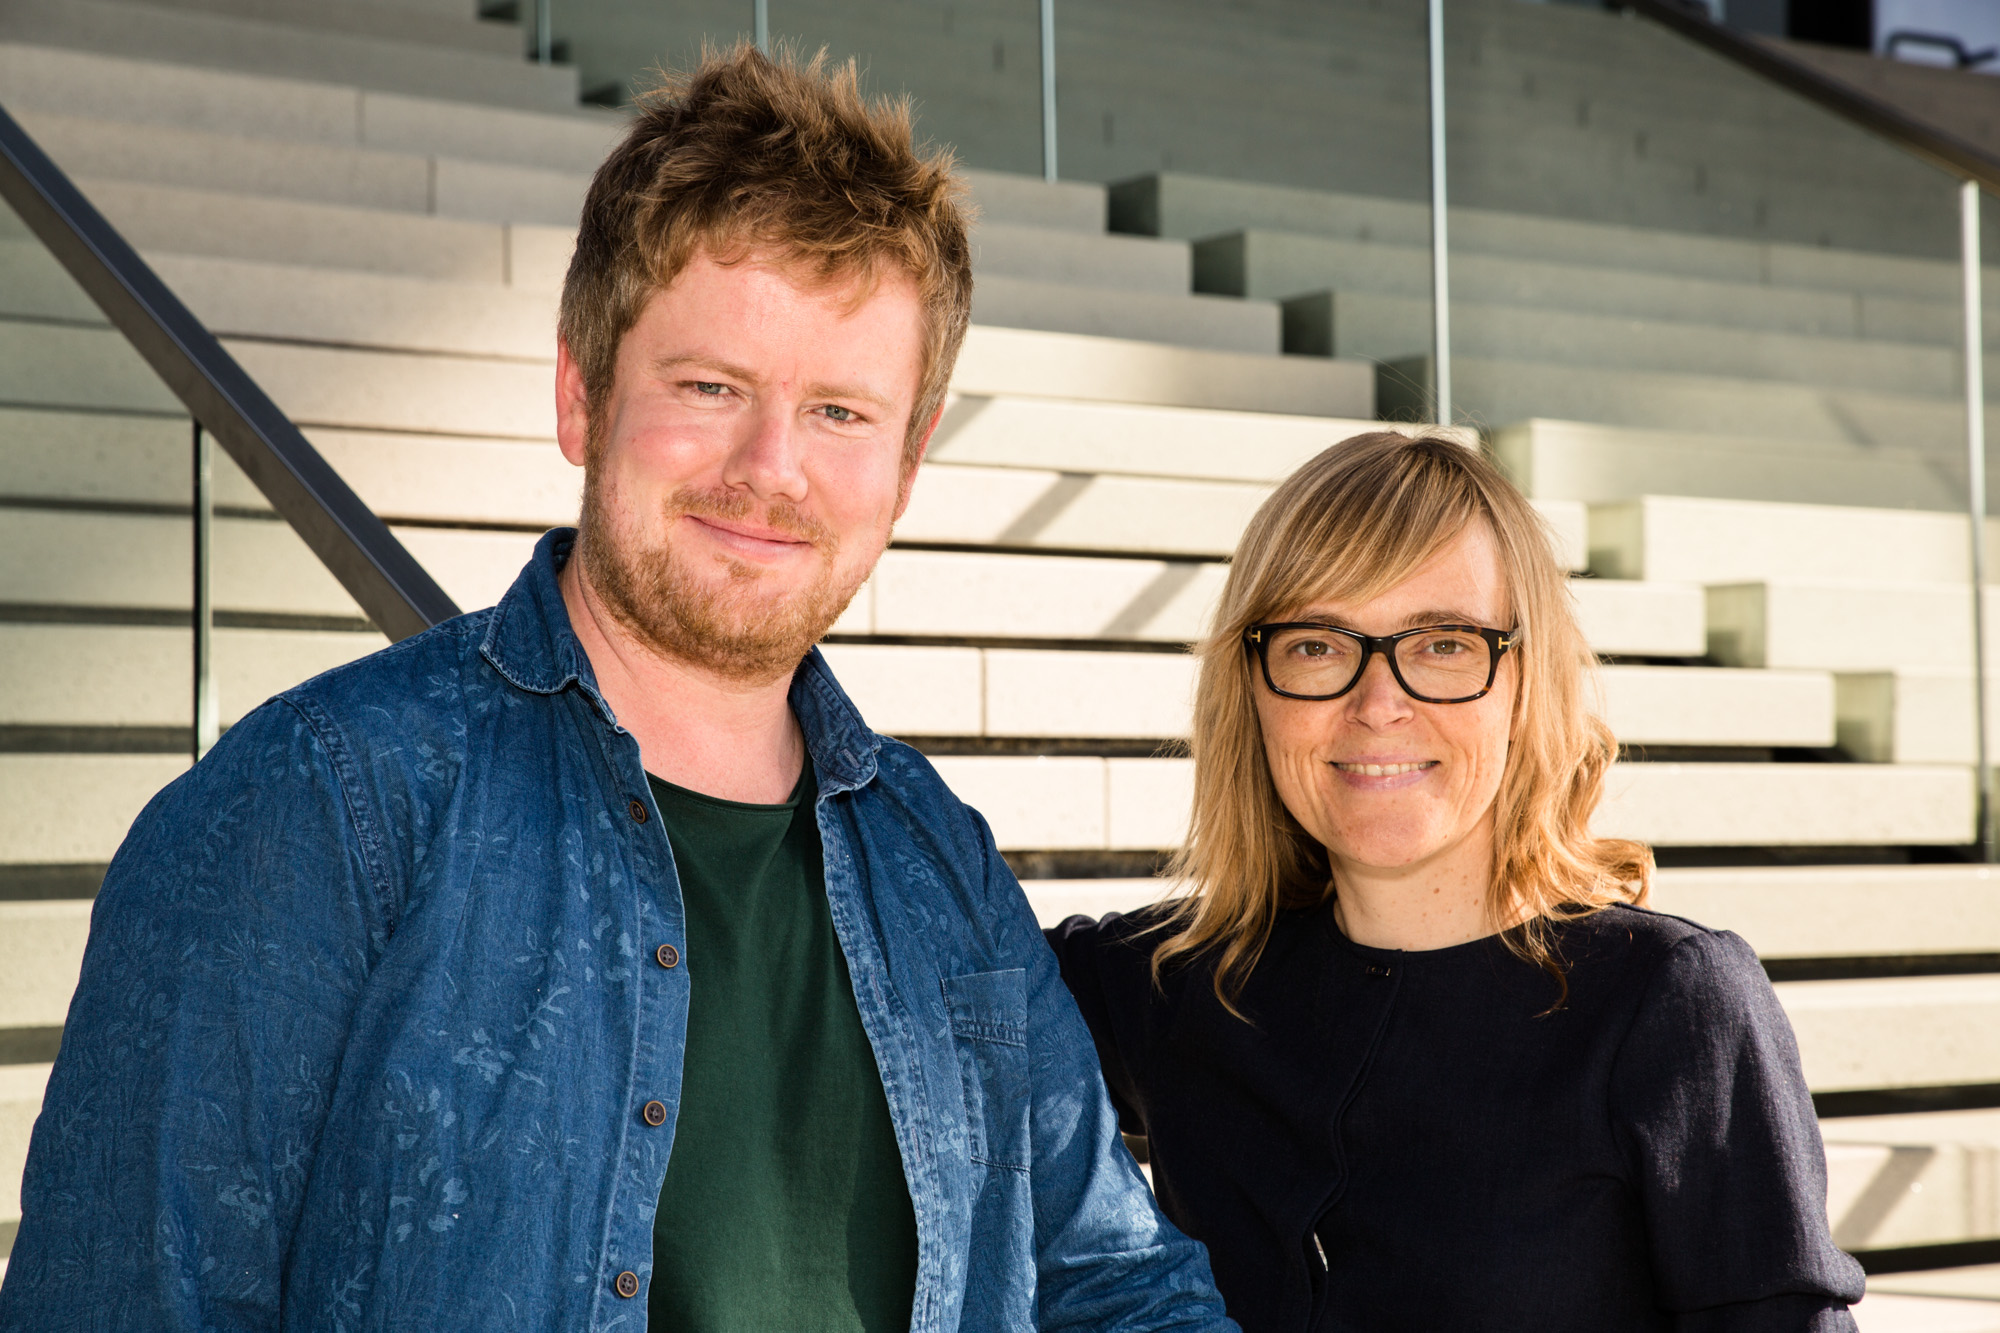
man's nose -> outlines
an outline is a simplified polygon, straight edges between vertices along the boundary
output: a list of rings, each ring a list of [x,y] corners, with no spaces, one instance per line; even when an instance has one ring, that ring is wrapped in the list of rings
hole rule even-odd
[[[785,403],[759,401],[746,416],[725,466],[724,483],[733,487],[742,486],[761,498],[799,502],[806,497],[807,483],[803,463],[804,445],[796,413]]]

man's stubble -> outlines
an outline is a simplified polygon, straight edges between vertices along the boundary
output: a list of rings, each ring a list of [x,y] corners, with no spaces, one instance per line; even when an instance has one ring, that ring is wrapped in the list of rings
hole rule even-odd
[[[836,571],[839,540],[824,524],[787,501],[760,507],[744,494],[682,486],[665,503],[664,528],[670,531],[688,514],[730,521],[749,518],[810,543],[818,559],[818,576],[802,590],[782,598],[765,591],[766,574],[742,561],[713,557],[724,577],[703,579],[669,537],[650,542],[619,528],[602,480],[603,470],[594,457],[586,470],[576,555],[587,583],[612,616],[626,630],[656,652],[733,680],[762,684],[787,677],[839,617],[867,577],[873,561],[845,580]]]

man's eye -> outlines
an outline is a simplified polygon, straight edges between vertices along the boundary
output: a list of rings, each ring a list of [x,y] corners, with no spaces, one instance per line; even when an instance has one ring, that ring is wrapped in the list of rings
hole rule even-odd
[[[705,396],[721,396],[726,390],[726,386],[719,383],[696,381],[693,385],[698,393]]]
[[[824,410],[829,419],[839,422],[848,422],[856,419],[856,415],[852,410],[839,405],[827,405]]]

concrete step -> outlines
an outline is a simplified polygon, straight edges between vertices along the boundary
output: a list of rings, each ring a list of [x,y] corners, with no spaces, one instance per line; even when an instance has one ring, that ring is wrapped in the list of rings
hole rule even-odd
[[[1836,725],[1841,750],[1862,762],[1976,764],[1976,711],[1972,672],[1969,668],[1836,674]],[[1987,736],[1990,759],[2000,759],[2000,675],[1989,677]]]
[[[0,678],[6,701],[0,708],[0,726],[58,728],[190,728],[193,681],[191,632],[185,627],[28,623],[10,625],[0,645]],[[373,632],[220,628],[212,634],[212,663],[222,724],[227,726],[280,691],[386,646],[386,638]]]
[[[115,227],[151,260],[177,254],[355,272],[392,274],[455,283],[506,284],[557,291],[574,241],[574,224],[557,227],[489,223],[400,212],[82,176],[76,183]]]
[[[211,331],[223,337],[275,338],[325,343],[352,348],[413,351],[467,357],[553,362],[556,339],[557,291],[550,288],[458,282],[160,253],[149,258],[155,270]]]
[[[1968,844],[1973,838],[1974,785],[1970,768],[1953,766],[1760,763],[1620,763],[1613,768],[1591,829],[1601,836],[1627,837],[1662,846],[1903,846]]]
[[[833,629],[834,634],[857,634],[1191,642],[1202,635],[1227,571],[1221,563],[900,550],[891,549]]]
[[[142,6],[175,13],[255,20],[310,31],[361,36],[416,45],[445,47],[516,59],[524,52],[522,32],[517,24],[479,21],[475,7],[461,6],[451,15],[375,0],[369,4],[346,0],[330,4],[309,0],[133,0]]]
[[[1184,297],[1193,292],[1191,250],[1185,242],[1093,232],[1067,227],[1000,222],[985,216],[983,207],[973,235],[973,268],[980,279],[1017,278],[1089,288],[1108,288]],[[1004,178],[982,173],[977,179],[990,181]]]
[[[1107,187],[1084,178],[1048,182],[1036,176],[990,170],[966,169],[961,173],[982,225],[1004,224],[1104,235],[1108,224]]]
[[[0,1269],[4,1269],[5,1253],[10,1249],[20,1216],[19,1186],[34,1122],[39,1113],[51,1066],[47,1064],[0,1066]]]
[[[1833,677],[1819,672],[1763,672],[1675,666],[1611,665],[1600,668],[1603,716],[1622,745],[1772,746],[1827,747],[1835,741]]]
[[[388,211],[490,221],[574,226],[588,181],[588,174],[428,154],[266,139],[97,118],[28,111],[15,117],[59,166],[75,176]]]
[[[1151,341],[1187,347],[1276,356],[1281,350],[1279,309],[1275,303],[1186,294],[1170,295],[1108,287],[1078,287],[1066,283],[997,276],[978,276],[973,291],[973,319],[982,325]]]
[[[1492,432],[1491,450],[1513,481],[1532,497],[1599,503],[1652,495],[1954,511],[1964,507],[1964,465],[1944,466],[1936,450],[1919,451],[1884,443],[1801,441],[1530,418]],[[2000,481],[1991,485],[1994,501],[2000,502]]]
[[[190,766],[186,755],[78,754],[34,754],[0,753],[0,794],[6,798],[11,817],[0,833],[0,865],[107,864],[136,816],[153,795]]]
[[[0,955],[4,955],[4,966],[0,966],[0,1034],[11,1030],[62,1027],[78,979],[92,909],[89,901],[57,900],[36,902],[0,902]],[[0,1212],[4,1212],[4,1188],[0,1188]]]
[[[967,337],[952,381],[955,391],[979,395],[1012,395],[1370,420],[1375,416],[1373,373],[1366,363],[1306,357],[1280,357],[1169,346],[1141,341],[976,326]]]
[[[1221,410],[1152,405],[1139,401],[1119,403],[977,393],[966,390],[962,361],[957,391],[933,437],[928,457],[935,461],[1094,473],[1273,484],[1325,449],[1359,433],[1383,429],[1384,422],[1318,414],[1287,415],[1277,410]],[[1306,359],[1284,361],[1286,369]],[[1166,385],[1164,375],[1150,382]]]
[[[1857,293],[1949,303],[1958,296],[1957,265],[1943,260],[1700,233],[1697,229],[1667,230],[1492,208],[1453,206],[1448,230],[1454,254],[1610,268],[1715,281]],[[1426,204],[1398,199],[1166,172],[1122,182],[1111,190],[1111,224],[1114,230],[1194,241],[1248,230],[1428,248],[1429,218]]]
[[[1626,427],[1832,445],[1835,459],[1851,457],[1855,446],[1912,451],[1929,459],[1941,475],[1963,487],[1963,406],[1956,398],[1860,389],[1834,389],[1738,377],[1625,370],[1597,370],[1587,374],[1544,362],[1454,356],[1454,410],[1465,419],[1493,426],[1540,417]],[[1427,400],[1429,369],[1420,360],[1388,367],[1379,392],[1379,407],[1384,414],[1415,413]],[[1988,424],[2000,424],[2000,415],[1989,405]]]
[[[1967,1323],[1965,1333],[1989,1333],[1989,1329],[2000,1329],[2000,1279],[2000,1263],[1901,1273],[1875,1275],[1869,1279],[1870,1301],[1882,1296],[1941,1299],[1961,1303],[1980,1302],[1994,1321],[1989,1325],[1977,1327]]]
[[[0,528],[0,603],[68,610],[186,612],[191,599],[190,524],[186,517],[17,508]],[[315,616],[359,623],[363,613],[287,525],[268,519],[222,517],[214,523],[211,575],[217,611],[265,616]],[[535,533],[399,527],[395,534],[465,610],[492,605],[512,582],[532,551]]]
[[[1996,1167],[2000,1167],[2000,1111],[1959,1111],[1906,1115],[1841,1118],[1821,1122],[1829,1166],[1828,1208],[1835,1244],[1849,1250],[1943,1244],[2000,1237],[2000,1201],[1992,1187]],[[1870,1303],[1877,1297],[1871,1280]]]
[[[1813,580],[1709,584],[1706,594],[1709,654],[1723,665],[1815,669],[1845,672],[1972,670],[1971,597],[1970,585]],[[1991,661],[2000,662],[1999,588],[1986,589],[1987,652]]]
[[[1062,471],[933,463],[926,465],[895,535],[899,541],[1229,557],[1233,552],[1246,523],[1271,490],[1264,485],[1178,478],[1095,474],[1075,468]],[[1580,506],[1564,502],[1538,502],[1564,568],[1577,571],[1584,563]]]
[[[1451,257],[1451,293],[1455,315],[1460,304],[1621,317],[1821,337],[1871,339],[1956,349],[1963,337],[1961,303],[1947,298],[1777,285],[1758,277],[1713,278],[1650,271],[1622,264],[1591,264],[1563,254],[1544,259],[1470,252],[1457,245]],[[1422,303],[1427,321],[1431,279],[1429,246],[1249,229],[1206,238],[1194,243],[1194,286],[1198,291],[1281,300],[1316,292],[1399,297]],[[2000,290],[1988,303],[1987,336],[2000,344]],[[1401,355],[1428,344],[1403,338]],[[1345,319],[1333,321],[1337,338],[1348,336]]]
[[[1706,651],[1705,595],[1699,585],[1662,582],[1623,581],[1591,578],[1571,580],[1569,585],[1585,637],[1594,652],[1604,656],[1688,658],[1701,657]]]
[[[1981,865],[1834,865],[1766,867],[1670,868],[1657,871],[1652,907],[1740,934],[1766,959],[1895,957],[1934,954],[2000,954],[2000,871]]]
[[[1777,990],[1799,1039],[1808,1084],[1817,1092],[2000,1082],[2000,976],[1973,975],[1779,983]]]
[[[340,84],[192,66],[21,42],[0,42],[0,78],[9,112],[44,112],[235,136],[349,148],[372,148],[589,174],[627,126],[624,114],[595,106],[526,110]],[[107,102],[99,88],[120,89],[117,102]]]
[[[1633,371],[1764,380],[1819,387],[1936,396],[1962,393],[1961,354],[1946,346],[1730,327],[1718,322],[1695,322],[1480,303],[1454,294],[1451,314],[1453,355],[1538,362],[1581,372]],[[1288,322],[1312,311],[1331,335],[1324,343],[1288,348],[1390,362],[1426,354],[1431,342],[1431,307],[1429,299],[1342,291],[1287,304]],[[2000,369],[2000,358],[1990,358],[1989,373]]]
[[[1717,583],[1767,579],[1853,580],[1874,582],[1965,583],[1969,577],[1969,526],[1964,512],[1944,513],[1870,507],[1761,502],[1651,495],[1627,501],[1590,506],[1591,569],[1605,577]],[[2000,539],[2000,519],[1986,521],[1988,550]]]
[[[313,31],[278,22],[111,0],[8,0],[0,9],[0,41],[47,46],[199,68],[272,76],[521,109],[567,111],[575,108],[579,91],[575,69],[565,66],[535,66],[514,55],[458,50],[363,32]]]

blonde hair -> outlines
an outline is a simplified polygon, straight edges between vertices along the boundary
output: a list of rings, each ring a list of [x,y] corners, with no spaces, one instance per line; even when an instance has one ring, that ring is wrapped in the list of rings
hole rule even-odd
[[[1279,910],[1320,902],[1334,889],[1328,854],[1282,804],[1268,768],[1254,696],[1260,685],[1242,636],[1250,626],[1286,617],[1317,601],[1366,601],[1403,582],[1472,523],[1486,521],[1495,536],[1514,621],[1521,642],[1513,652],[1518,681],[1508,754],[1495,802],[1493,876],[1485,902],[1488,917],[1510,948],[1564,982],[1548,923],[1620,903],[1643,903],[1650,889],[1653,858],[1643,843],[1593,837],[1587,829],[1617,747],[1585,693],[1594,665],[1541,515],[1478,452],[1442,435],[1383,432],[1355,436],[1324,451],[1288,477],[1260,507],[1238,545],[1211,631],[1197,649],[1200,665],[1191,741],[1196,781],[1191,828],[1169,871],[1189,888],[1167,916],[1153,962],[1155,974],[1174,960],[1218,949],[1213,978],[1217,995],[1229,1008],[1265,945]]]
[[[618,348],[653,292],[667,287],[699,252],[732,263],[754,250],[768,250],[823,282],[856,273],[871,281],[884,268],[905,272],[916,282],[925,318],[919,393],[905,437],[905,464],[914,467],[930,422],[941,406],[969,320],[972,286],[968,216],[949,152],[920,153],[913,145],[909,101],[870,103],[860,92],[855,62],[829,67],[824,50],[806,62],[787,50],[772,59],[746,43],[724,54],[706,53],[697,70],[638,98],[634,125],[598,169],[587,194],[560,304],[559,333],[582,374],[593,422],[598,419],[611,388]]]

